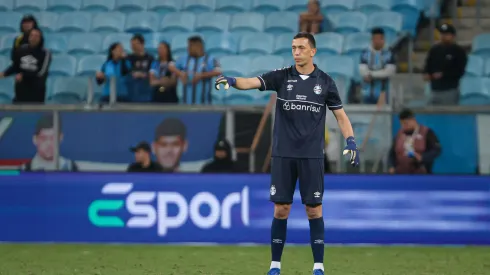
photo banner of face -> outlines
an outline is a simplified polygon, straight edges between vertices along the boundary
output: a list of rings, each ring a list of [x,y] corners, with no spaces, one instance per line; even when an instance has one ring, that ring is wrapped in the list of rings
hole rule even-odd
[[[64,171],[80,171],[123,172],[134,159],[134,154],[128,149],[143,141],[148,142],[151,146],[152,158],[161,164],[167,172],[199,172],[203,164],[213,158],[213,150],[218,134],[223,116],[221,112],[164,113],[152,112],[145,113],[137,112],[126,113],[120,112],[99,112],[95,113],[73,112],[66,112],[60,113],[59,151],[58,166],[55,161],[56,131],[54,127],[52,112],[0,112],[0,170],[20,169],[27,171],[52,171],[57,169]]]

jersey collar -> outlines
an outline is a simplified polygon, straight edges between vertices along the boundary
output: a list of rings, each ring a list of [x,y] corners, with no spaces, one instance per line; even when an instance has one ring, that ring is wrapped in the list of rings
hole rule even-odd
[[[318,70],[319,70],[316,64],[314,64],[314,68],[315,68],[313,72],[309,74],[307,75],[312,78],[316,78],[318,74]],[[297,76],[302,75],[304,74],[301,74],[297,71],[296,66],[297,65],[292,65],[292,75]]]

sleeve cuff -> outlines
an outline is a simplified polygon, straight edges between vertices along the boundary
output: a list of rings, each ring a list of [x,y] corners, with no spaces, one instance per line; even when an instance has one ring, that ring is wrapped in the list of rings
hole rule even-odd
[[[335,110],[342,109],[343,107],[343,105],[339,105],[329,106],[327,104],[328,109],[331,110]]]
[[[257,77],[259,80],[261,85],[259,89],[260,91],[264,91],[266,90],[266,86],[265,82],[261,76],[257,76]]]

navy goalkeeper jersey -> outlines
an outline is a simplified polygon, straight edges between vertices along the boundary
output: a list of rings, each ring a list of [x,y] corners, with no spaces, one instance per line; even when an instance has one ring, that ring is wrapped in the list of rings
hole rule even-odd
[[[257,77],[261,83],[260,91],[268,90],[277,91],[277,96],[275,122],[273,132],[273,145],[272,156],[277,157],[304,158],[323,158],[326,113],[326,109],[335,110],[342,108],[342,103],[336,86],[334,81],[329,75],[322,71],[315,65],[314,71],[308,75],[301,75],[294,65],[266,73]]]

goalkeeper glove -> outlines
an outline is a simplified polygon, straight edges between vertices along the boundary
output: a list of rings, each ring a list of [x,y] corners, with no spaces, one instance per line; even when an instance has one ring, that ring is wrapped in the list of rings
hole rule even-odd
[[[225,89],[226,90],[227,90],[231,87],[229,86],[235,86],[236,84],[236,79],[232,77],[228,77],[221,75],[216,79],[215,84],[215,86],[216,90],[220,90],[220,84],[223,84]]]
[[[351,165],[355,167],[359,166],[359,161],[360,163],[359,156],[359,151],[356,144],[354,137],[351,136],[346,139],[346,142],[347,144],[343,151],[343,155],[351,154],[350,155],[350,161]]]

